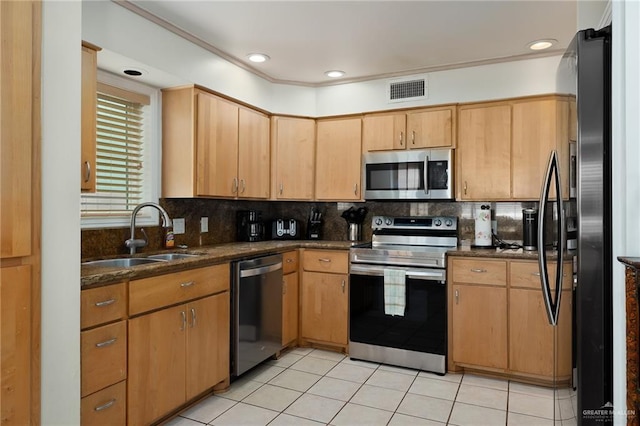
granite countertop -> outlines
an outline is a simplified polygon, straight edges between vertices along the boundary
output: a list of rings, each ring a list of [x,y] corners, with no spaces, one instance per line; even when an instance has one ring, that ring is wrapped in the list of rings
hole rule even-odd
[[[348,250],[354,243],[347,241],[302,240],[282,240],[278,241],[244,242],[230,243],[186,249],[167,250],[162,252],[197,254],[201,256],[183,259],[139,265],[127,268],[95,266],[86,265],[81,266],[81,288],[85,289],[103,286],[121,281],[145,277],[212,265],[245,258],[275,253],[280,253],[300,248]],[[152,254],[158,254],[154,253],[140,253],[134,257],[145,257]],[[82,259],[86,261],[99,259]]]
[[[456,249],[454,249],[447,252],[447,256],[466,257],[498,258],[513,259],[538,260],[538,251],[526,251],[519,249],[475,248],[467,246],[460,246]],[[553,260],[557,259],[558,255],[557,251],[546,251],[546,260]],[[575,253],[566,251],[563,257],[566,260],[572,260]]]
[[[619,261],[627,266],[631,267],[635,269],[640,269],[640,257],[624,257],[622,256],[617,258]]]

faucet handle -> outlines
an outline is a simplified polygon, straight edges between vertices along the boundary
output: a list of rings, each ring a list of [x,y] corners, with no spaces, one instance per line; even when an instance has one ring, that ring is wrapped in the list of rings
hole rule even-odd
[[[143,237],[144,244],[141,246],[144,247],[148,244],[148,237],[144,229],[145,228],[141,228],[141,231],[144,236],[144,239]]]

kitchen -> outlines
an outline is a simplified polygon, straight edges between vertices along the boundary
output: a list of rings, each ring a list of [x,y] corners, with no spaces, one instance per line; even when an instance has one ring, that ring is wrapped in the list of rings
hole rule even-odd
[[[43,288],[45,292],[43,297],[45,301],[54,301],[59,300],[65,306],[70,306],[74,301],[67,298],[75,298],[77,304],[77,297],[80,295],[72,296],[77,288],[68,283],[69,287],[66,291],[59,291],[64,288],[62,282],[77,282],[79,275],[77,261],[79,257],[80,244],[72,241],[79,241],[79,228],[69,229],[68,224],[75,221],[69,221],[68,217],[75,217],[75,212],[71,209],[60,206],[68,203],[59,201],[69,200],[71,205],[78,205],[74,200],[77,199],[77,194],[70,192],[67,186],[74,186],[64,182],[72,182],[75,178],[75,174],[69,176],[69,180],[59,179],[52,179],[47,182],[47,176],[68,176],[64,171],[65,167],[61,167],[62,170],[57,169],[66,163],[66,168],[75,169],[69,160],[60,157],[67,154],[65,149],[65,153],[59,152],[46,152],[50,155],[45,157],[47,160],[44,174],[45,178],[45,193],[53,196],[54,193],[58,198],[49,202],[45,199],[44,217],[45,221],[43,240],[45,249],[43,255],[43,275],[44,277]],[[50,318],[47,313],[51,307],[50,303],[46,302],[43,317],[43,336],[55,336],[61,332],[62,342],[68,342],[68,345],[63,345],[60,347],[56,344],[52,346],[52,342],[45,340],[43,344],[44,355],[43,356],[43,368],[46,373],[43,376],[43,411],[47,414],[47,418],[54,419],[59,415],[61,419],[65,418],[65,413],[71,413],[75,410],[69,407],[69,403],[72,407],[78,402],[73,393],[77,395],[77,391],[73,391],[74,386],[69,383],[70,378],[77,377],[78,372],[77,359],[74,363],[71,358],[66,358],[67,348],[74,346],[73,341],[78,338],[67,334],[63,331],[55,331],[54,325],[59,325],[55,328],[62,330],[71,326],[67,321],[74,323],[72,319],[62,317],[58,318],[54,318],[57,314]],[[45,6],[45,18],[49,17],[59,19],[67,23],[71,17],[72,22],[76,22],[76,27],[68,28],[70,34],[66,34],[67,38],[68,37],[80,39],[80,32],[77,25],[80,21],[78,7],[67,5],[70,10],[60,10],[61,15],[56,17],[55,13],[56,9],[47,9]],[[92,23],[93,28],[101,28],[100,20],[108,16],[117,21],[131,19],[131,17],[120,17],[119,15],[124,12],[118,10],[113,4],[102,13],[97,13],[96,22]],[[65,387],[71,390],[65,393],[71,401],[60,404],[52,404],[59,406],[60,411],[52,406],[50,402],[52,398],[56,400],[56,395],[53,391],[58,385],[67,383]],[[318,97],[323,98],[335,96],[340,99],[350,98],[350,95],[346,94],[341,97],[336,88],[329,87],[319,91]],[[51,66],[52,62],[47,62],[45,55],[45,75],[49,78],[59,78],[64,81],[68,78],[71,87],[75,84],[71,82],[75,77],[75,81],[79,81],[79,76],[71,74],[67,78],[56,73],[50,74],[46,74],[47,66]],[[514,93],[506,94],[500,92],[499,88],[493,87],[487,87],[487,92],[492,92],[490,96],[481,96],[480,99],[486,99],[490,97],[508,97]],[[153,52],[143,52],[140,54],[131,52],[130,56],[140,57],[144,63],[152,63],[154,59],[145,60],[145,55],[149,55],[154,56]],[[56,34],[46,33],[48,36],[44,40],[59,40],[55,37],[64,37],[65,34]],[[57,369],[46,368],[49,359],[51,360],[55,359]],[[500,76],[495,76],[485,75],[486,82],[496,81],[492,79],[500,79]],[[131,47],[126,47],[127,41],[123,41],[122,53],[126,54]],[[302,90],[301,96],[312,96],[311,91]],[[68,51],[65,53],[70,56],[69,61],[74,61],[72,52]],[[51,159],[56,159],[56,166],[47,162]],[[52,134],[45,131],[45,141],[48,140],[47,137]],[[636,229],[631,226],[624,226],[625,230]],[[628,185],[631,185],[638,180],[630,179]],[[308,111],[308,115],[316,115],[316,111]],[[65,356],[55,355],[61,351],[64,352]],[[61,292],[68,296],[61,300]],[[46,77],[45,80],[45,93],[48,86]],[[145,23],[136,22],[135,23],[145,27]],[[47,129],[46,113],[45,115],[45,130]],[[62,244],[66,250],[58,250]],[[59,60],[63,61],[66,56],[62,56]],[[620,221],[619,226],[623,226],[623,221]],[[341,102],[341,106],[349,104]],[[54,167],[53,171],[46,167]],[[616,11],[614,4],[614,18]],[[54,13],[54,15],[47,15],[47,13]],[[235,87],[233,82],[228,83]],[[242,88],[238,88],[237,91],[242,91]],[[593,26],[598,22],[589,24]],[[54,174],[49,175],[48,170]],[[493,88],[498,89],[493,93]],[[630,250],[625,250],[627,255]],[[317,115],[323,115],[322,111]],[[511,68],[507,73],[513,71]],[[63,362],[64,358],[69,360]],[[48,30],[45,25],[45,32]],[[66,139],[65,136],[59,139]],[[47,46],[45,43],[45,53]],[[59,181],[60,188],[57,187]],[[624,235],[621,231],[619,235]],[[56,376],[61,373],[61,377]],[[337,114],[342,111],[336,111]],[[52,188],[48,185],[54,185]],[[53,237],[55,242],[51,241]],[[56,247],[51,249],[47,247]],[[187,45],[186,49],[190,49]],[[55,258],[51,258],[55,254]],[[84,31],[82,35],[84,38]]]

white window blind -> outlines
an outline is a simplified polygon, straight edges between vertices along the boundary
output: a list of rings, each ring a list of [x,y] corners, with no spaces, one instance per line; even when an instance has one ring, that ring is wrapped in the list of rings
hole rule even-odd
[[[142,202],[144,179],[144,130],[145,126],[144,101],[148,104],[148,96],[127,96],[127,91],[115,90],[110,86],[99,84],[97,111],[97,147],[96,170],[96,193],[82,195],[82,216],[120,216],[128,214],[136,205]]]

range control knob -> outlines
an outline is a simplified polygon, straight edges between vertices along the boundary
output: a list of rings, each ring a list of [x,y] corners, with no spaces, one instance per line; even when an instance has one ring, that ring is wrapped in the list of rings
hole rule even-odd
[[[379,217],[375,219],[375,224],[379,226],[380,225],[382,225],[383,221],[381,217],[380,219]]]
[[[392,225],[392,220],[389,218],[388,217],[385,221],[385,224],[389,226]]]
[[[445,222],[445,224],[447,227],[451,227],[453,225],[453,221],[451,219],[447,219]]]
[[[434,225],[436,226],[440,226],[442,225],[442,221],[439,219],[435,219],[434,221]]]

